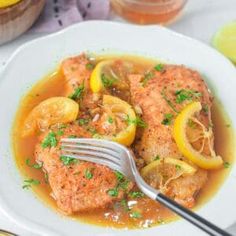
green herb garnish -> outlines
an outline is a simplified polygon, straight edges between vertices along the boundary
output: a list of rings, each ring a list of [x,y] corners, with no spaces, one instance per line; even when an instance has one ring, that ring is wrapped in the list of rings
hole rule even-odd
[[[206,114],[208,114],[209,110],[209,108],[207,104],[203,104],[202,107],[203,112]]]
[[[35,169],[41,169],[43,165],[43,163],[37,164],[39,163],[32,164],[30,163],[30,159],[29,158],[25,160],[27,161],[25,161],[26,165]]]
[[[187,123],[190,128],[195,128],[196,127],[196,123],[191,119],[189,119]]]
[[[158,155],[157,154],[154,158],[154,162],[156,160],[160,160],[160,156]]]
[[[139,198],[144,197],[144,193],[143,193],[139,191],[132,191],[134,192],[130,192],[129,195],[131,198]]]
[[[108,117],[108,121],[111,125],[113,122],[113,121],[112,117]]]
[[[113,172],[115,173],[116,177],[119,182],[123,180],[124,179],[124,175],[120,172],[118,171]]]
[[[41,144],[42,148],[52,147],[56,147],[57,146],[57,142],[56,135],[55,133],[51,131],[44,139],[42,143]]]
[[[85,178],[89,180],[93,178],[93,174],[92,174],[91,170],[87,169],[85,171]]]
[[[107,193],[111,196],[113,197],[117,197],[118,195],[118,189],[116,188],[114,189],[109,189]]]
[[[176,98],[176,103],[180,104],[181,103],[185,101],[186,100],[192,100],[193,98],[197,98],[202,96],[202,93],[201,93],[197,91],[190,90],[180,89],[182,90],[178,90],[175,92]]]
[[[67,127],[67,125],[65,124],[61,124],[57,127],[60,129],[63,129]]]
[[[84,85],[84,83],[82,84],[77,88],[75,89],[74,93],[69,96],[69,98],[73,99],[74,100],[81,99],[85,88]]]
[[[133,218],[137,218],[137,219],[142,217],[141,213],[137,212],[133,211],[135,212],[130,213],[130,217]]]
[[[138,126],[138,127],[145,128],[147,127],[147,124],[138,116],[136,116],[136,119],[131,120],[128,114],[126,120],[126,122],[129,124],[127,125],[134,124]]]
[[[24,180],[24,185],[21,187],[24,189],[28,189],[32,187],[32,185],[39,185],[40,183],[40,181],[35,179],[26,179],[28,180]]]
[[[103,84],[103,85],[105,88],[109,88],[113,86],[113,85],[116,81],[116,79],[114,78],[109,78],[104,74],[102,74],[101,76],[101,80]]]
[[[180,165],[175,165],[176,170],[181,170],[182,169]]]
[[[157,71],[162,72],[164,68],[164,65],[162,64],[158,64],[153,68]]]
[[[123,207],[125,211],[129,211],[130,210],[128,204],[127,200],[126,199],[122,199],[120,202],[121,206]]]
[[[57,131],[57,135],[61,136],[64,135],[64,131],[60,129]]]
[[[151,80],[154,76],[155,75],[151,72],[147,72],[149,73],[145,73],[142,81],[142,85],[143,87],[146,86],[146,85],[150,79]]]
[[[86,69],[90,71],[94,69],[94,65],[91,63],[87,63],[86,65]]]
[[[161,94],[163,98],[167,103],[173,110],[174,111],[177,113],[179,113],[176,109],[172,102],[168,99],[165,92],[165,88],[164,87],[161,93]]]
[[[78,121],[79,125],[81,126],[85,125],[89,123],[89,119],[80,118]]]
[[[70,164],[75,164],[79,162],[79,160],[77,159],[62,155],[61,157],[60,155],[60,160],[62,161],[65,166],[72,165]]]
[[[163,125],[170,125],[172,123],[173,115],[170,113],[167,114],[166,115],[165,113],[164,118],[162,122]]]
[[[229,168],[230,167],[230,163],[229,162],[225,162],[223,163],[224,167],[225,168]]]

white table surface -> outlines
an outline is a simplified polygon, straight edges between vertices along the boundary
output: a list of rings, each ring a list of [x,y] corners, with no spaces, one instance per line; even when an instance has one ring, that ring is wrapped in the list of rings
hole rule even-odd
[[[236,0],[189,0],[185,9],[183,16],[176,22],[168,27],[176,31],[189,36],[200,40],[206,43],[206,44],[210,44],[212,37],[218,28],[219,28],[226,23],[231,21],[236,20]],[[24,43],[28,41],[43,35],[36,34],[32,34],[28,33],[22,36],[16,40],[10,43],[0,46],[0,70],[14,50]],[[23,236],[33,236],[33,234],[21,226],[14,223],[3,214],[0,208],[0,228],[8,230],[16,233]],[[236,234],[236,225],[234,225],[229,228],[230,232]],[[118,20],[120,19],[111,14],[111,20]]]

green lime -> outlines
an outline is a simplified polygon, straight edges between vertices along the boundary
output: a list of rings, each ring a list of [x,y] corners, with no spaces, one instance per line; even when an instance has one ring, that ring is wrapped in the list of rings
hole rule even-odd
[[[227,57],[233,62],[236,63],[236,21],[234,21],[224,26],[214,35],[213,42],[212,42],[214,47]]]

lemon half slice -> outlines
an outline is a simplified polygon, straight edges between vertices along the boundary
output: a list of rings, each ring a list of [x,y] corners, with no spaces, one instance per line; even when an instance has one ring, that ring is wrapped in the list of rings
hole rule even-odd
[[[109,86],[109,82],[110,84],[114,81],[113,80],[105,78],[106,81],[103,81],[104,71],[105,73],[105,68],[113,64],[114,61],[112,60],[106,60],[99,62],[96,66],[91,75],[90,80],[90,87],[92,91],[92,92],[97,93],[103,90],[104,88],[104,82],[106,86]]]
[[[217,49],[227,57],[233,62],[236,63],[236,21],[235,21],[226,25],[218,31],[215,35],[213,39],[213,46]]]
[[[192,102],[185,107],[176,118],[174,123],[173,134],[174,138],[179,149],[183,155],[198,166],[205,169],[215,169],[221,167],[223,162],[221,157],[216,155],[213,150],[211,155],[209,156],[205,155],[199,151],[195,150],[191,144],[187,136],[186,129],[187,131],[187,125],[190,119],[197,113],[201,111],[202,107],[200,102]]]
[[[167,157],[163,159],[159,159],[152,162],[143,168],[142,167],[141,174],[144,177],[148,175],[153,169],[155,169],[162,164],[170,164],[178,167],[182,170],[184,175],[191,175],[195,173],[197,169],[194,167],[185,162],[174,158]]]
[[[38,104],[29,114],[26,119],[24,123],[23,131],[22,136],[25,136],[33,134],[36,131],[40,129],[45,129],[54,124],[61,123],[67,123],[76,120],[79,111],[79,107],[78,103],[77,103],[71,99],[64,97],[53,97],[48,99],[47,99]]]
[[[0,3],[0,8],[3,8],[8,7],[17,3],[21,1],[22,0],[1,0]]]
[[[126,117],[129,117],[130,120],[135,120],[136,116],[134,111],[132,107],[126,102],[116,97],[108,95],[104,95],[103,98],[103,103],[104,107],[106,107],[111,111],[114,116],[122,114]],[[126,128],[121,131],[114,136],[103,136],[102,138],[114,141],[127,146],[130,146],[134,140],[136,131],[136,124],[134,123],[131,123],[127,124]]]

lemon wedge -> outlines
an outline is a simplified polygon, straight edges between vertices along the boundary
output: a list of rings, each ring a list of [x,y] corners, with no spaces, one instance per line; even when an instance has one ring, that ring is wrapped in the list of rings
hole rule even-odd
[[[126,102],[116,97],[108,95],[104,95],[103,98],[103,105],[105,109],[109,109],[112,113],[114,117],[117,117],[121,115],[121,114],[125,117],[129,117],[130,120],[135,120],[136,116],[134,111],[132,107]],[[133,143],[135,137],[136,129],[136,124],[131,122],[126,125],[126,128],[121,131],[114,136],[115,135],[109,136],[103,136],[102,138],[114,141],[124,145],[129,146]],[[128,122],[124,121],[122,122],[124,122]]]
[[[226,25],[218,31],[215,35],[213,39],[213,46],[217,49],[227,57],[233,62],[236,63],[236,21],[235,21]]]
[[[189,164],[185,162],[178,159],[167,157],[165,158],[156,160],[152,162],[146,166],[142,168],[141,173],[142,176],[145,177],[152,171],[160,166],[160,165],[165,164],[170,164],[175,166],[180,169],[183,173],[183,175],[191,175],[195,173],[197,169]]]
[[[105,73],[104,73],[105,68],[113,64],[113,60],[106,60],[99,62],[96,66],[91,75],[90,80],[90,87],[92,91],[92,92],[97,93],[101,91],[106,87],[107,87],[111,86],[114,81],[113,79],[107,78],[105,77]]]
[[[67,123],[76,120],[79,111],[79,107],[78,103],[77,103],[71,99],[64,97],[53,97],[43,101],[34,108],[33,109],[29,114],[24,123],[23,131],[22,136],[26,136],[32,134],[39,129],[46,129],[50,126],[54,124],[61,123]]]
[[[208,132],[206,128],[202,125],[204,129],[203,132],[203,136],[201,137],[208,139],[208,144],[210,147],[211,155],[208,156],[202,153],[202,151],[195,150],[188,139],[186,129],[187,131],[187,125],[190,119],[197,113],[201,111],[202,107],[200,102],[193,102],[189,104],[178,114],[178,115],[175,120],[173,130],[173,135],[176,143],[181,153],[187,158],[195,164],[200,167],[206,169],[215,169],[221,167],[223,162],[221,157],[216,155],[214,151],[212,146],[210,146],[212,143],[208,138],[214,134],[212,132]]]
[[[0,8],[4,8],[15,4],[21,1],[22,0],[1,0],[0,3]]]

